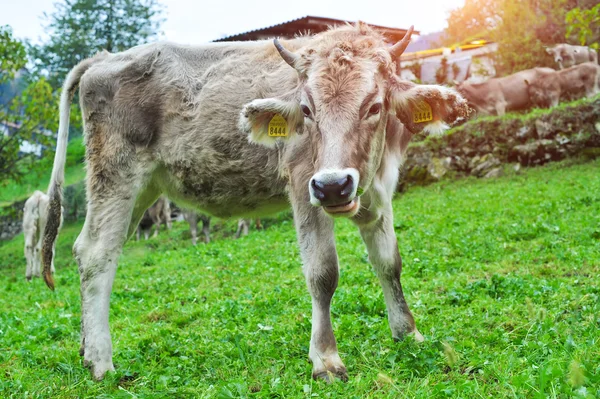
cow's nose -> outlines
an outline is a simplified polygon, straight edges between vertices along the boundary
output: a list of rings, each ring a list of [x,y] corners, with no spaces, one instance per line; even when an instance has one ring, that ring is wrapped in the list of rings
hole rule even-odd
[[[351,175],[347,175],[334,181],[323,182],[314,178],[312,179],[311,184],[314,196],[318,199],[322,206],[341,205],[351,201],[350,197],[354,190],[354,180]]]

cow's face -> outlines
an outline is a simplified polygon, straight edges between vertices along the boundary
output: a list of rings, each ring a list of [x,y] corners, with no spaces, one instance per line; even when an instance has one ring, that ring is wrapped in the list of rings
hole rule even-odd
[[[552,48],[547,48],[546,52],[552,56],[560,69],[567,68],[574,65],[575,61],[572,49],[567,45],[559,44]]]
[[[300,82],[295,94],[276,99],[256,100],[246,105],[242,113],[240,126],[251,133],[251,141],[272,144],[276,139],[268,136],[267,123],[277,112],[284,116],[292,134],[304,133],[311,144],[312,154],[307,154],[307,162],[312,162],[312,175],[306,184],[311,203],[334,216],[353,217],[360,208],[360,195],[371,187],[384,151],[387,117],[399,117],[412,132],[423,130],[428,124],[431,130],[440,129],[446,120],[457,117],[466,112],[464,101],[448,89],[436,86],[417,86],[409,82],[402,82],[394,73],[394,60],[408,44],[408,38],[391,49],[386,46],[380,36],[360,23],[356,28],[348,27],[330,31],[315,37],[314,42],[294,54],[275,42],[282,57],[299,72]],[[423,119],[430,123],[417,123],[415,117],[420,108],[424,112]],[[452,108],[459,108],[464,111],[457,114]]]

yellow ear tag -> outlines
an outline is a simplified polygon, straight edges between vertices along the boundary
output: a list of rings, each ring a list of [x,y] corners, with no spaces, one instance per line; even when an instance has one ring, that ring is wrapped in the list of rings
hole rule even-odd
[[[269,123],[268,128],[268,135],[272,137],[288,137],[288,130],[287,121],[279,114],[275,114]]]
[[[421,123],[431,121],[433,120],[433,114],[431,106],[424,100],[420,100],[420,101],[413,103],[413,123]]]

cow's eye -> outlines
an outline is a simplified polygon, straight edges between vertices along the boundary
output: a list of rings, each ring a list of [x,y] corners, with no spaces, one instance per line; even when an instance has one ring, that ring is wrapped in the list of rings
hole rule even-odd
[[[305,117],[310,117],[311,113],[310,109],[305,105],[304,104],[300,106]]]
[[[379,114],[381,110],[381,104],[379,103],[375,103],[377,104],[373,104],[369,110],[369,116]]]

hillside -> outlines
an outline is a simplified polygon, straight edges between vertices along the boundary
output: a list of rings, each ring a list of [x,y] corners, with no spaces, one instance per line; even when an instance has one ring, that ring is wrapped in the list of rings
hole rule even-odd
[[[395,200],[395,227],[404,261],[403,283],[408,301],[426,341],[419,345],[410,340],[393,343],[387,324],[383,296],[356,229],[346,220],[337,221],[336,232],[341,268],[340,284],[333,301],[333,318],[340,351],[350,374],[349,382],[330,385],[312,381],[307,356],[310,331],[310,299],[303,280],[293,224],[286,213],[240,241],[227,236],[234,226],[225,226],[210,245],[191,246],[186,224],[178,223],[172,232],[146,242],[128,242],[122,255],[112,296],[111,323],[117,371],[98,384],[91,381],[79,358],[79,278],[70,250],[81,225],[66,225],[57,246],[57,292],[49,292],[40,279],[26,283],[21,236],[0,245],[0,397],[155,397],[238,398],[257,397],[406,398],[447,397],[597,397],[600,393],[600,353],[598,349],[600,318],[600,160],[582,164],[555,163],[490,180],[462,179],[413,188]]]

